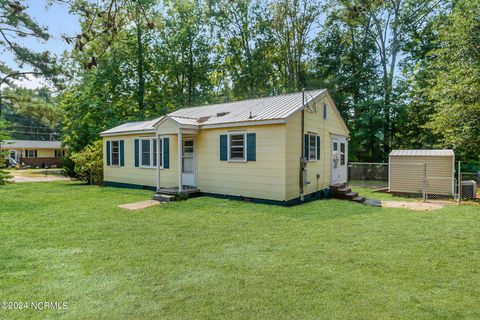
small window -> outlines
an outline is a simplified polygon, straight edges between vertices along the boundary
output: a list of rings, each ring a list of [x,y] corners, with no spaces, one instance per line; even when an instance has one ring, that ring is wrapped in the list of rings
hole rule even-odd
[[[64,156],[63,150],[55,150],[55,156],[56,158],[60,158]]]
[[[163,144],[163,138],[160,138],[159,141],[159,151],[160,155],[159,153],[160,164],[159,164],[162,169],[163,167],[163,159],[164,155]],[[156,165],[156,162],[155,163]]]
[[[328,104],[324,103],[323,108],[323,118],[326,119],[327,119],[327,111],[328,107],[327,109],[327,105]]]
[[[246,141],[244,133],[230,133],[229,136],[229,160],[244,160],[246,159],[245,154],[245,141]]]
[[[152,141],[152,151],[153,149],[152,160],[153,166],[156,166],[157,164],[157,140],[155,139],[150,140]]]
[[[340,143],[340,165],[345,165],[345,143]]]
[[[333,167],[336,169],[338,166],[338,144],[337,142],[333,142]]]
[[[111,141],[111,165],[114,165],[118,166],[119,164],[119,141]]]
[[[141,166],[150,166],[151,164],[151,156],[150,151],[151,153],[151,140],[149,139],[147,140],[141,140]]]
[[[308,160],[316,160],[316,151],[317,146],[316,143],[316,139],[317,135],[315,134],[308,134]]]
[[[36,158],[36,150],[28,150],[24,151],[26,152],[25,154],[27,158]]]

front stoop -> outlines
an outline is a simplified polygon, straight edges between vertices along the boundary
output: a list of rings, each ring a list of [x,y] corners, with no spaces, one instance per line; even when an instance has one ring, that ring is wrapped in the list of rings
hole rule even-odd
[[[198,196],[200,193],[200,189],[191,187],[184,187],[181,192],[178,191],[178,187],[174,187],[170,188],[161,188],[158,192],[154,194],[153,199],[162,202],[169,202],[179,200],[185,200],[192,197]]]

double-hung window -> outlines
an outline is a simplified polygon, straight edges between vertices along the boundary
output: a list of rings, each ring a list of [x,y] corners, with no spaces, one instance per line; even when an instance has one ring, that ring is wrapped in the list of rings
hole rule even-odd
[[[60,158],[63,157],[63,153],[62,151],[64,150],[55,150],[55,156],[56,158]]]
[[[245,161],[246,159],[246,134],[244,133],[229,133],[228,138],[229,136],[229,160],[236,161]]]
[[[140,139],[140,146],[139,150],[140,166],[150,168],[157,166],[157,150],[158,148],[157,143],[157,139],[151,138],[146,139]],[[160,139],[160,168],[163,164],[163,139]]]
[[[111,141],[111,165],[116,166],[120,165],[119,164],[119,158],[120,152],[119,141],[117,140],[113,141]]]
[[[36,150],[26,150],[26,157],[29,158],[36,158]]]
[[[345,143],[340,143],[340,165],[345,165]]]
[[[309,161],[316,160],[317,158],[317,142],[316,144],[317,135],[315,134],[308,134],[308,159]]]

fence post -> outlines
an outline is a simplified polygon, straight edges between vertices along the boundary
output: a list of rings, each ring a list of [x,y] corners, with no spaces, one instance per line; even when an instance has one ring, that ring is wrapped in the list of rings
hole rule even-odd
[[[427,187],[427,163],[422,164],[424,165],[423,172],[424,170],[424,180],[423,197],[423,201],[426,203],[428,195],[427,197],[428,192]]]
[[[457,177],[458,185],[458,193],[457,191],[458,197],[458,205],[461,205],[462,197],[462,184],[461,167],[461,161],[458,161],[458,179]]]

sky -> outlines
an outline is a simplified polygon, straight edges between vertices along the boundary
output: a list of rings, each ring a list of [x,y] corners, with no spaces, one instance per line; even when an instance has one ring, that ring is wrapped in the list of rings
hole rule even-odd
[[[47,0],[24,0],[22,3],[28,7],[26,11],[40,26],[48,28],[48,31],[51,36],[48,41],[42,42],[32,38],[23,38],[20,44],[28,48],[39,52],[48,50],[53,54],[60,55],[66,50],[70,49],[72,45],[69,45],[60,37],[64,34],[71,36],[77,34],[80,29],[78,18],[68,12],[68,7],[64,4],[55,4],[47,7]],[[42,85],[42,81],[33,77],[29,77],[29,79],[21,81],[21,85],[28,88],[36,88]],[[11,55],[6,52],[5,57],[6,62],[10,67],[18,68]],[[24,67],[27,71],[28,66]]]

